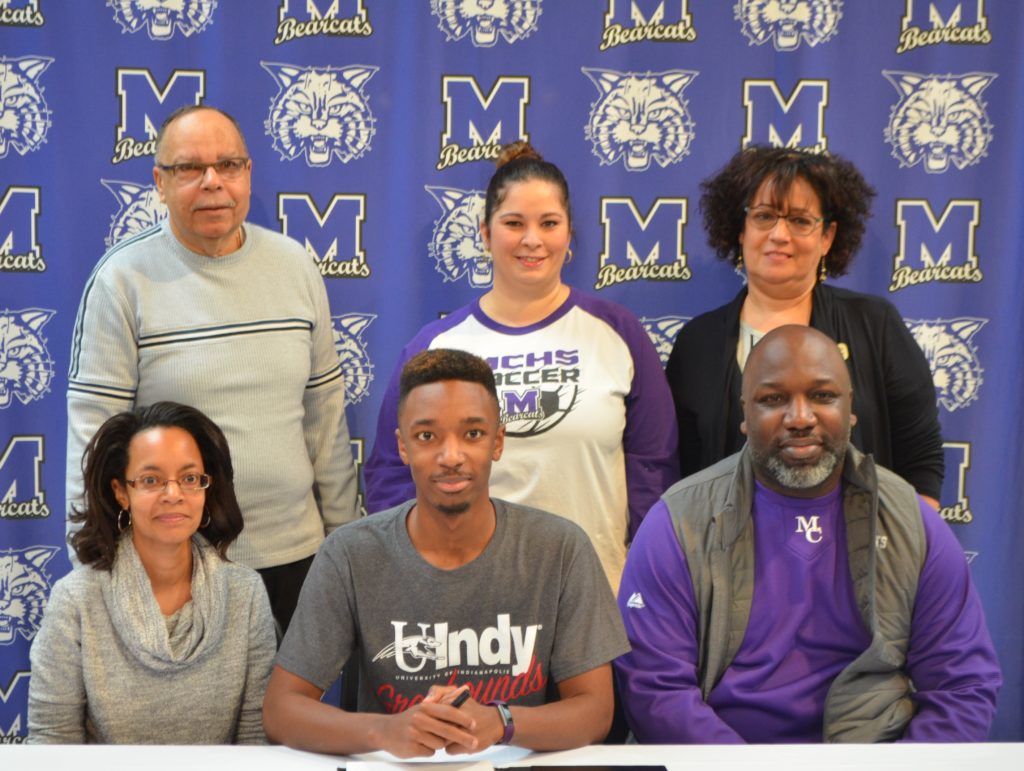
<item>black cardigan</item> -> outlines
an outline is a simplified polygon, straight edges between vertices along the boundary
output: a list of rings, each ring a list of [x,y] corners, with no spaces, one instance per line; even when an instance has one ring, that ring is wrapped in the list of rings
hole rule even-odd
[[[820,284],[813,291],[810,325],[847,347],[847,362],[853,386],[853,413],[858,417],[850,438],[853,444],[908,481],[919,493],[939,499],[944,469],[944,458],[935,391],[928,363],[894,306],[882,298]],[[681,329],[666,368],[675,404],[679,430],[681,471],[684,478],[741,449],[745,440],[739,429],[742,418],[740,400],[742,375],[736,360],[740,311],[747,292],[745,288],[730,303],[695,318]]]

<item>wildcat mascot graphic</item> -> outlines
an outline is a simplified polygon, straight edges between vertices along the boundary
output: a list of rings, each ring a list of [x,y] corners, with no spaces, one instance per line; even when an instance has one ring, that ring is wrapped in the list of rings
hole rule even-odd
[[[992,137],[992,128],[981,93],[995,80],[996,74],[976,72],[960,75],[937,75],[883,70],[882,74],[888,79],[900,94],[900,100],[891,110],[890,120],[884,135],[901,167],[910,167],[921,163],[925,171],[933,174],[947,171],[951,164],[960,169],[976,164],[984,157]]]
[[[603,165],[611,165],[621,158],[627,171],[645,171],[653,160],[663,167],[679,161],[687,154],[694,136],[695,125],[689,114],[683,92],[699,73],[694,71],[676,70],[657,73],[634,73],[591,68],[581,69],[600,91],[600,97],[592,106],[585,134],[593,145],[593,151]]]
[[[480,232],[480,223],[484,208],[484,193],[478,190],[465,190],[436,186],[425,186],[426,191],[437,201],[443,211],[442,217],[435,221],[428,252],[435,261],[437,271],[443,275],[445,282],[454,282],[465,275],[471,287],[479,289],[490,287],[493,280],[493,267],[485,249]]]
[[[173,36],[176,29],[187,37],[202,31],[210,24],[217,5],[217,0],[108,0],[108,6],[114,10],[114,17],[125,33],[135,33],[145,28],[151,40],[168,40]]]
[[[470,36],[474,46],[482,48],[494,46],[500,36],[511,44],[528,37],[537,27],[537,22],[541,12],[541,0],[431,0],[431,13],[437,17],[439,29],[444,32],[447,41],[455,41]]]
[[[140,232],[156,224],[167,216],[167,207],[160,199],[154,185],[144,185],[126,181],[100,179],[100,181],[118,201],[118,210],[111,218],[111,225],[105,243],[108,249],[125,238]]]
[[[369,394],[369,387],[374,378],[373,365],[370,360],[362,336],[366,328],[378,317],[374,314],[358,313],[349,313],[332,317],[335,345],[344,379],[346,407],[359,402]]]
[[[284,63],[261,62],[262,67],[273,77],[280,89],[272,100],[269,117],[265,122],[266,133],[273,138],[273,146],[284,159],[291,160],[303,156],[310,167],[326,167],[336,157],[344,164],[361,157],[370,149],[375,130],[375,120],[362,86],[379,70],[375,66],[354,65],[339,67],[302,67]]]
[[[842,14],[842,0],[739,0],[734,7],[735,18],[741,22],[742,33],[748,38],[750,45],[761,45],[771,40],[776,51],[794,51],[803,42],[812,47],[827,41],[836,34]]]
[[[0,310],[0,410],[9,407],[15,398],[24,405],[41,398],[49,391],[54,374],[54,363],[45,346],[46,341],[40,332],[55,314],[54,310],[33,308],[19,311]]]
[[[949,412],[965,407],[976,400],[983,381],[983,373],[972,338],[989,320],[980,318],[961,317],[950,319],[918,320],[905,320],[906,325],[924,353],[931,369],[938,401]]]
[[[58,551],[58,547],[35,546],[22,549],[7,549],[0,552],[0,645],[11,645],[19,634],[26,640],[33,639],[39,628],[51,586],[51,580],[43,568]]]
[[[692,317],[674,316],[662,316],[664,317],[646,318],[640,319],[641,324],[654,345],[663,367],[666,365],[679,333],[683,327]]]
[[[21,155],[38,149],[46,140],[46,135],[51,125],[51,113],[43,96],[44,89],[39,83],[39,78],[54,60],[48,57],[25,56],[18,58],[0,57],[0,158],[5,158],[12,147]]]

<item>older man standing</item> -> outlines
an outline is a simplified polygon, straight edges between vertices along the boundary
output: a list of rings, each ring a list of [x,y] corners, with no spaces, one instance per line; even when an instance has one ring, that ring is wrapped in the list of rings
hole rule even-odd
[[[753,350],[744,369],[742,393],[746,447],[738,453],[672,487],[644,520],[628,556],[619,599],[633,651],[615,662],[627,718],[639,741],[658,743],[969,741],[985,739],[993,718],[1001,674],[964,555],[951,530],[910,485],[849,445],[852,396],[849,373],[835,343],[813,327],[785,326],[768,333]]]
[[[68,396],[67,500],[71,509],[82,495],[81,456],[86,443],[106,417],[135,405],[170,399],[201,408],[222,428],[230,443],[235,469],[235,486],[246,524],[229,556],[262,572],[278,622],[286,628],[313,556],[328,531],[356,517],[356,482],[346,421],[342,375],[334,346],[327,295],[322,279],[302,245],[276,232],[245,222],[250,200],[252,163],[236,120],[209,106],[188,106],[175,111],[160,128],[156,143],[154,178],[169,219],[114,246],[99,262],[85,286],[72,341]]]

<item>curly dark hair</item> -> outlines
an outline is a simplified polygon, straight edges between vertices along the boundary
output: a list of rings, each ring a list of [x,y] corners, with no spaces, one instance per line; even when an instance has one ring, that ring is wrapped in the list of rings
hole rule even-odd
[[[400,374],[398,411],[400,413],[407,397],[411,391],[417,387],[437,382],[452,380],[480,384],[498,404],[498,398],[494,374],[487,361],[473,354],[459,350],[442,348],[420,352],[407,361]]]
[[[820,154],[801,149],[752,146],[739,152],[716,174],[701,183],[700,208],[709,242],[718,257],[739,265],[739,239],[745,227],[745,210],[762,184],[769,181],[773,205],[781,209],[794,179],[804,179],[820,199],[824,220],[823,227],[836,223],[836,233],[826,261],[827,274],[834,277],[845,275],[861,243],[875,191],[851,162],[835,155]]]
[[[493,213],[501,204],[511,184],[538,179],[551,183],[559,189],[570,226],[572,222],[569,187],[565,176],[556,165],[547,161],[526,141],[519,141],[503,146],[496,161],[497,169],[490,179],[485,196],[484,222],[489,225]]]
[[[71,522],[83,524],[69,539],[81,563],[102,570],[111,570],[115,558],[119,535],[118,516],[121,508],[115,496],[111,482],[117,478],[123,485],[128,464],[130,442],[139,432],[158,427],[176,427],[187,431],[195,440],[204,464],[204,471],[211,476],[212,482],[206,493],[206,509],[210,522],[199,530],[225,560],[227,548],[243,530],[243,520],[233,487],[233,468],[227,441],[219,427],[203,413],[192,407],[168,401],[163,401],[114,415],[103,423],[87,446],[82,461],[84,480],[84,506],[82,510],[72,507]]]

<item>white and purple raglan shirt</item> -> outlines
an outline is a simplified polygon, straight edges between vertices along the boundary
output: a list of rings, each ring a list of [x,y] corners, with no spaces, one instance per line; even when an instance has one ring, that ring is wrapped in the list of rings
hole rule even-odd
[[[618,598],[633,651],[615,661],[619,690],[630,726],[640,743],[802,743],[822,741],[824,704],[834,677],[868,647],[871,638],[857,607],[850,573],[841,486],[819,498],[801,499],[780,495],[756,483],[753,502],[755,557],[754,588],[749,622],[737,655],[704,702],[698,679],[697,607],[687,562],[664,500],[649,513],[633,544]],[[1000,669],[963,551],[951,530],[932,507],[918,499],[928,548],[915,599],[906,669],[912,681],[917,712],[905,730],[903,741],[984,741],[995,713],[995,696],[1001,681]]]
[[[365,466],[367,510],[377,512],[416,496],[411,477],[398,454],[395,436],[400,370],[407,360],[422,350],[447,348],[469,351],[489,361],[495,373],[506,436],[504,455],[491,469],[490,495],[556,513],[578,523],[589,534],[614,591],[618,586],[628,543],[646,512],[678,477],[676,429],[672,399],[657,353],[636,317],[625,307],[572,290],[566,301],[546,319],[526,327],[508,327],[491,320],[476,302],[424,327],[403,350],[382,402],[374,448]]]

